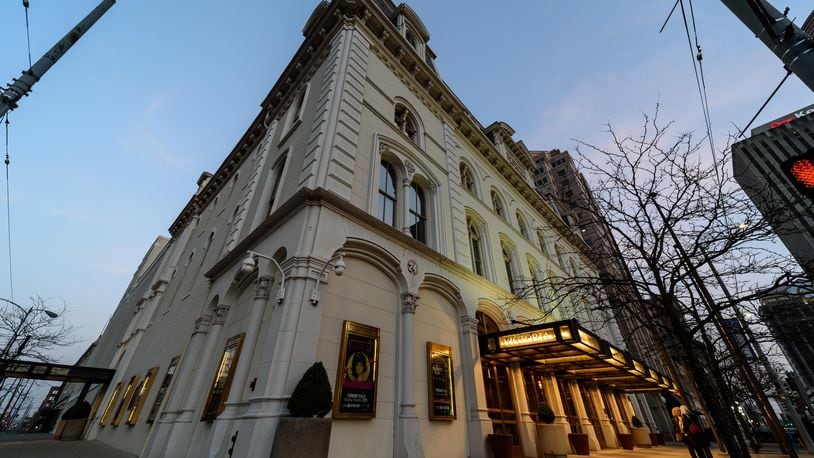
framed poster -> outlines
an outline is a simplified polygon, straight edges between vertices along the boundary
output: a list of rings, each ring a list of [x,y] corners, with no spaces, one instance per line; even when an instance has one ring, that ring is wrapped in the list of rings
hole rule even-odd
[[[376,410],[376,397],[380,329],[346,320],[344,320],[337,374],[337,379],[332,418],[374,418]]]
[[[428,407],[430,420],[453,420],[457,418],[455,403],[455,396],[451,347],[427,341],[428,383]]]
[[[212,422],[224,409],[224,405],[229,392],[234,374],[245,336],[245,333],[241,333],[228,339],[218,365],[201,417],[201,421]]]

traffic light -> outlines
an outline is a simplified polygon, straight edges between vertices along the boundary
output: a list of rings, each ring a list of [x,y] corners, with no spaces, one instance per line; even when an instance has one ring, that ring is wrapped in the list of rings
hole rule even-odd
[[[814,147],[801,155],[792,158],[786,161],[782,164],[782,168],[789,179],[802,194],[814,200]]]

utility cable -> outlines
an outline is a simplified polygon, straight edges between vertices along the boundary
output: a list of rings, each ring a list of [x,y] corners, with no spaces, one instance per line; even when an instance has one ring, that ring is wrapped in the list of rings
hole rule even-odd
[[[26,28],[27,44],[28,52],[29,70],[32,67],[31,50],[29,20],[29,0],[23,0],[23,4],[25,12]]]
[[[762,111],[767,105],[785,82],[792,73],[788,68],[786,74],[778,85],[759,109],[755,115],[751,119],[747,125],[741,130],[737,138],[741,138],[747,130],[761,113]]]
[[[676,1],[673,6],[664,22],[659,31],[659,33],[662,33],[679,3],[680,1],[681,0],[676,0]]]
[[[698,68],[695,75],[702,101],[702,107],[705,119],[707,135],[711,150],[713,161],[717,162],[717,156],[712,131],[711,120],[711,116],[709,108],[708,95],[706,87],[702,61],[703,57],[701,48],[698,37],[692,0],[688,0],[689,4],[691,19],[696,50],[695,59],[698,63]],[[687,26],[687,21],[683,3],[683,0],[680,0],[688,41],[690,43],[689,30]],[[720,179],[717,168],[715,168],[716,176]],[[692,54],[692,44],[690,44],[691,52]],[[700,76],[700,84],[699,81],[699,74]]]
[[[13,284],[12,259],[11,225],[10,204],[10,188],[9,171],[10,159],[8,146],[9,138],[9,114],[6,112],[5,119],[5,159],[6,185],[7,222],[8,244],[9,275],[10,299],[14,301]]]

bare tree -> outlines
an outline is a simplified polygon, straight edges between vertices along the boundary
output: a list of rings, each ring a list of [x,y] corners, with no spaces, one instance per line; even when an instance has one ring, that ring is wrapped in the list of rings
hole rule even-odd
[[[612,313],[631,335],[641,329],[650,333],[656,345],[644,349],[667,365],[690,374],[689,386],[697,385],[697,392],[712,417],[721,439],[732,456],[749,456],[745,440],[731,407],[736,400],[721,363],[736,357],[731,346],[721,344],[731,337],[721,327],[721,318],[734,316],[733,307],[750,307],[773,288],[790,283],[803,275],[792,259],[773,250],[776,236],[769,221],[781,215],[762,215],[732,177],[729,147],[715,155],[704,149],[705,139],[696,139],[692,132],[677,132],[673,123],[660,124],[657,105],[654,115],[644,114],[639,135],[622,135],[608,123],[608,146],[576,140],[581,168],[591,184],[594,201],[588,202],[561,195],[548,196],[562,212],[576,216],[576,231],[588,224],[602,224],[617,243],[613,253],[597,253],[597,270],[568,271],[566,275],[528,282],[528,291],[545,291],[551,308],[565,304],[583,308],[583,318],[605,321],[601,312]]]

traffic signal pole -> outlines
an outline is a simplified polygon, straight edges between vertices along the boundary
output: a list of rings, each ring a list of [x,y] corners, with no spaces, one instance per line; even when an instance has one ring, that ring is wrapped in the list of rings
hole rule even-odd
[[[36,62],[28,69],[23,71],[21,76],[10,83],[0,94],[0,118],[10,111],[17,107],[17,102],[31,91],[32,86],[79,40],[90,27],[115,4],[115,0],[104,0]]]
[[[765,0],[720,0],[783,62],[783,64],[793,73],[810,89],[814,92],[814,40]]]

